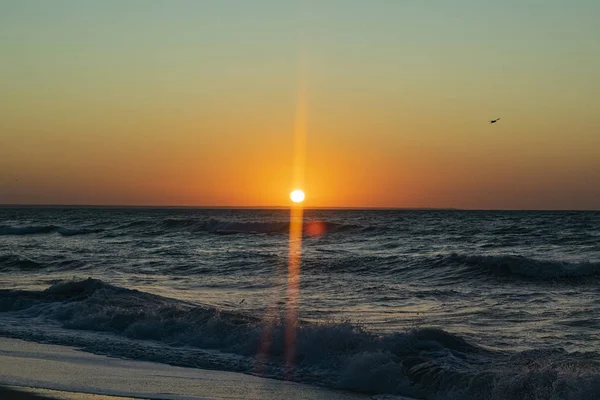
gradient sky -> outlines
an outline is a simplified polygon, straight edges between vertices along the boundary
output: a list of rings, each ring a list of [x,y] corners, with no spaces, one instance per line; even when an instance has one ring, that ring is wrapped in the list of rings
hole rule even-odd
[[[249,206],[287,205],[294,185],[294,131],[299,93],[305,93],[306,150],[304,175],[307,206],[438,207],[521,209],[600,209],[600,0],[518,0],[260,1],[120,1],[55,1],[0,0],[0,203]],[[487,121],[501,116],[494,126]]]

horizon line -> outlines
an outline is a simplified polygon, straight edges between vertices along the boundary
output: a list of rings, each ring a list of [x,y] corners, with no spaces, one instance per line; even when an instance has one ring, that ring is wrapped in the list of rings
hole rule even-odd
[[[241,205],[231,206],[190,205],[142,205],[82,204],[49,204],[21,203],[23,204],[0,203],[0,208],[135,208],[158,209],[162,208],[167,209],[234,209],[257,210],[285,210],[290,209],[291,205],[273,206],[245,206]],[[535,208],[512,209],[508,208],[469,208],[447,207],[399,207],[355,206],[312,206],[303,208],[307,210],[374,210],[423,211],[547,211],[556,212],[560,211],[565,212],[599,212],[600,209],[557,209]]]

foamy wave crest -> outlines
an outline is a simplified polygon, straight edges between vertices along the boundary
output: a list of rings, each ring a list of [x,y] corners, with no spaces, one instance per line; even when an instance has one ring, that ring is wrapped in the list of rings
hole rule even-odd
[[[573,262],[550,260],[543,260],[513,255],[492,256],[484,255],[465,255],[453,254],[445,260],[454,264],[461,264],[476,268],[482,271],[486,269],[490,270],[495,273],[509,275],[511,274],[529,278],[547,280],[563,278],[577,278],[600,275],[600,262]]]
[[[427,328],[385,335],[377,335],[351,323],[307,323],[299,321],[297,328],[294,380],[375,394],[391,394],[431,399],[581,399],[588,398],[600,388],[600,364],[596,353],[570,353],[560,350],[542,350],[516,353],[496,352],[472,344],[458,336],[439,329]],[[258,373],[275,378],[284,377],[284,327],[279,320],[265,320],[254,316],[207,307],[200,307],[143,292],[117,287],[98,280],[89,279],[82,281],[60,282],[43,291],[0,290],[0,319],[8,316],[19,319],[19,324],[0,324],[0,334],[81,346],[92,351],[139,359],[167,362],[172,364]],[[263,343],[270,343],[261,359],[256,357]],[[53,329],[44,329],[43,323],[55,324]],[[31,321],[29,328],[23,328],[27,321]],[[265,332],[270,332],[266,342]]]
[[[68,236],[81,235],[101,232],[101,229],[71,229],[53,225],[25,226],[17,227],[0,225],[0,236],[16,235],[14,236],[43,234],[58,233],[63,236]]]

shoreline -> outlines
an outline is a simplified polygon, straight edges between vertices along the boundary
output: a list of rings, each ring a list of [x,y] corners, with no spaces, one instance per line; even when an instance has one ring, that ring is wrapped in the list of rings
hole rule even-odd
[[[85,398],[96,400],[121,399],[185,400],[198,399],[246,399],[277,400],[283,398],[313,400],[365,400],[374,397],[363,394],[329,389],[310,385],[271,379],[231,372],[179,367],[150,362],[115,358],[88,353],[66,346],[43,344],[4,337],[0,337],[0,390],[14,394],[16,400],[69,399],[75,400]]]
[[[63,391],[31,387],[15,386],[0,386],[0,398],[4,400],[138,400],[141,398],[137,398],[114,396],[99,395],[88,393]]]
[[[0,386],[0,398],[8,400],[41,400],[52,399],[51,397],[47,397],[20,387],[10,387]]]

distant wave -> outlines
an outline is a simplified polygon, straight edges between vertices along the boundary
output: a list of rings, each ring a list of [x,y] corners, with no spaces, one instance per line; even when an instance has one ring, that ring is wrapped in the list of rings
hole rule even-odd
[[[68,236],[81,235],[101,232],[101,229],[72,229],[54,225],[43,225],[23,226],[17,227],[0,225],[0,236],[17,235],[15,236],[28,235],[58,233],[63,236]]]
[[[515,275],[534,279],[547,280],[562,278],[577,278],[600,275],[600,262],[572,262],[552,260],[543,260],[513,255],[468,255],[454,254],[445,258],[445,262],[456,264],[461,264],[476,268],[480,271],[488,270],[494,273],[506,275]]]
[[[193,233],[206,233],[220,235],[249,234],[263,234],[280,235],[289,233],[289,221],[231,221],[213,218],[205,220],[190,218],[167,218],[156,220],[141,220],[131,221],[109,229],[89,228],[70,228],[54,225],[40,225],[16,226],[0,225],[0,236],[11,235],[15,236],[49,234],[57,233],[63,236],[69,236],[90,234],[104,232],[104,236],[109,237],[121,236],[131,234],[140,234],[153,236],[173,232],[187,231]],[[304,234],[318,236],[325,234],[348,232],[364,233],[382,229],[378,227],[336,223],[327,221],[305,221],[304,226]]]
[[[294,380],[375,394],[385,393],[431,399],[556,399],[560,398],[579,399],[592,398],[600,387],[600,364],[597,353],[573,353],[552,349],[509,353],[492,351],[472,344],[458,336],[433,327],[384,335],[376,335],[348,322],[312,323],[300,322],[298,326]],[[175,300],[111,285],[95,279],[81,281],[59,282],[42,291],[0,290],[0,319],[5,315],[18,316],[21,324],[0,324],[0,335],[67,344],[77,344],[91,351],[189,366],[207,367],[262,374],[276,378],[283,378],[284,330],[279,320],[270,322],[254,316],[207,307],[198,307]],[[269,351],[258,364],[256,355],[266,331],[271,331]],[[63,330],[44,329],[41,321],[62,326]],[[90,334],[68,334],[72,329]],[[112,334],[98,336],[93,332],[107,332]],[[207,353],[211,348],[220,352]],[[28,328],[25,321],[32,321]]]
[[[195,232],[203,232],[226,235],[229,234],[285,234],[289,232],[289,222],[251,222],[228,221],[212,218],[205,221],[201,221],[194,219],[165,219],[160,224],[163,228],[170,229],[186,229]],[[318,225],[318,229],[325,233],[333,233],[344,232],[353,230],[360,231],[368,231],[373,227],[363,227],[358,225],[344,224],[340,224],[323,221],[309,221],[304,224],[304,229],[305,233],[310,233],[310,228]]]

